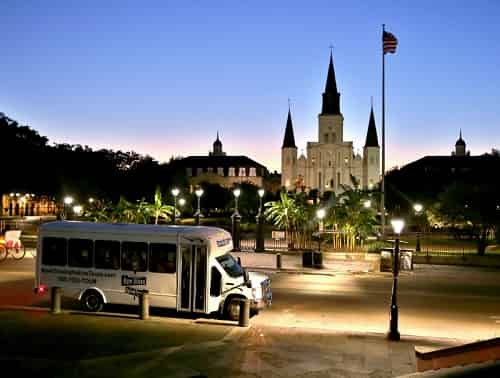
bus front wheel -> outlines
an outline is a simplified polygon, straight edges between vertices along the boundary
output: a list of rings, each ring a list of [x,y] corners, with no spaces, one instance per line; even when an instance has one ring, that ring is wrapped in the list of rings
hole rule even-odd
[[[81,303],[82,307],[85,311],[93,312],[97,312],[101,311],[104,305],[104,302],[102,297],[100,293],[95,290],[87,290],[83,295],[81,299]]]

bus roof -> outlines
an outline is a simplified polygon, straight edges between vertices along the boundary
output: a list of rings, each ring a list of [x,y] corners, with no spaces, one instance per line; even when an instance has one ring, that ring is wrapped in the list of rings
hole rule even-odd
[[[40,226],[40,233],[49,232],[89,233],[110,234],[121,235],[119,234],[127,235],[134,234],[162,236],[172,235],[173,236],[179,234],[186,237],[195,237],[209,240],[218,237],[220,238],[222,233],[226,237],[231,236],[228,232],[220,228],[204,226],[165,225],[137,224],[88,222],[80,221],[54,221],[45,223]]]

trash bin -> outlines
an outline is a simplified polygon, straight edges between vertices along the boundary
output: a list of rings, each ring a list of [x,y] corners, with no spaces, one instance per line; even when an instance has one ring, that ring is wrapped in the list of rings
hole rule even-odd
[[[318,269],[323,267],[323,257],[322,252],[320,252],[312,250],[307,250],[302,253],[302,266],[305,267],[314,268],[318,268]]]
[[[413,270],[413,266],[412,251],[401,251],[400,254],[400,270]]]
[[[392,250],[388,249],[382,249],[380,253],[381,256],[380,261],[380,271],[383,272],[391,272],[392,270]]]

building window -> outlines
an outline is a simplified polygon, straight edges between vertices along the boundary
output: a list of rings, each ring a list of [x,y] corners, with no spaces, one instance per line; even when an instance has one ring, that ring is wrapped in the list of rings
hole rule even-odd
[[[229,167],[228,177],[229,176],[235,176],[235,167]]]
[[[330,181],[330,186],[333,191],[334,189],[334,181],[332,178]]]
[[[193,176],[192,175],[192,168],[186,168],[186,175],[189,177]]]
[[[203,172],[203,168],[197,168],[197,176],[201,175]]]
[[[224,171],[223,167],[218,167],[217,170],[218,175],[223,176],[224,176]]]
[[[249,176],[253,177],[257,176],[256,172],[256,168],[255,167],[251,167],[250,169]]]
[[[246,176],[246,168],[244,167],[240,167],[239,169],[238,176]]]
[[[374,157],[372,155],[370,158],[370,164],[373,165],[374,165],[375,161]]]
[[[208,167],[207,170],[207,172],[212,173],[213,171],[213,167]]]
[[[325,133],[324,136],[324,143],[328,143],[328,133]]]
[[[334,133],[332,133],[332,142],[331,140],[332,143],[336,143],[336,134]]]
[[[328,164],[329,166],[330,168],[332,164],[331,163],[331,159]]]
[[[322,176],[320,171],[318,174],[318,186],[320,189],[321,191],[322,185]]]
[[[340,187],[341,177],[341,173],[339,172],[337,172],[337,189],[341,188]]]

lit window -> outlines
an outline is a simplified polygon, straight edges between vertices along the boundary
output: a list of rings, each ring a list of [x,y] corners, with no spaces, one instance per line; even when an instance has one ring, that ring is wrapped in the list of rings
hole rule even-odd
[[[238,176],[246,176],[246,168],[242,167],[239,168]]]
[[[250,169],[249,176],[253,177],[257,176],[256,172],[256,168],[255,167],[251,167]]]
[[[223,167],[218,167],[217,170],[218,175],[223,176],[224,176],[224,171]]]
[[[188,177],[191,177],[192,175],[192,168],[186,168],[186,173]]]
[[[213,171],[213,167],[209,167],[207,168],[207,172],[208,172],[212,173]]]
[[[203,172],[203,168],[197,168],[197,175],[201,175]]]
[[[229,176],[235,176],[235,168],[233,167],[229,167],[228,177]]]

